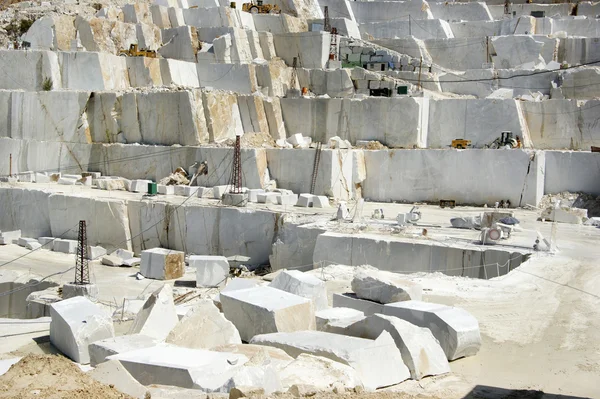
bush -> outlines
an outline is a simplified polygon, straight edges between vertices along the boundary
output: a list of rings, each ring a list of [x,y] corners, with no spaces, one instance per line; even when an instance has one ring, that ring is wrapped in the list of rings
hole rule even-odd
[[[45,78],[43,81],[42,87],[44,91],[51,91],[53,87],[53,82],[51,78]]]

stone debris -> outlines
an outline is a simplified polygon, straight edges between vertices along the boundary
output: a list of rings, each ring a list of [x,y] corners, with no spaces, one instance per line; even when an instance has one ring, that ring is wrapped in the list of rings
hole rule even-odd
[[[443,374],[451,371],[445,354],[437,340],[428,328],[419,327],[397,317],[374,314],[354,323],[346,331],[348,335],[364,338],[375,339],[384,331],[390,333],[401,353],[404,362],[410,370],[412,379],[419,380],[426,376]]]
[[[283,388],[287,390],[296,384],[309,385],[320,391],[328,391],[332,390],[334,385],[339,384],[346,389],[352,389],[358,386],[362,386],[362,382],[356,370],[349,366],[322,356],[316,356],[305,353],[302,353],[291,363],[281,370],[280,375]]]
[[[358,298],[374,301],[384,304],[410,300],[421,300],[422,294],[422,287],[419,285],[403,278],[399,275],[394,273],[382,271],[370,271],[358,270],[352,281],[352,288]]]
[[[481,339],[478,322],[471,314],[460,308],[418,301],[407,301],[384,305],[382,314],[399,318],[420,327],[428,328],[439,342],[448,360],[451,361],[463,357],[476,355],[481,346]]]
[[[86,364],[90,363],[89,344],[104,339],[114,337],[114,330],[111,317],[100,308],[88,299],[80,296],[68,299],[50,305],[51,320],[50,329],[50,340],[53,345],[64,354],[74,361],[82,364]]]
[[[220,295],[223,312],[226,318],[232,322],[238,330],[243,341],[248,342],[256,335],[278,332],[288,332],[304,330],[315,330],[314,308],[311,301],[305,298],[270,287],[256,287],[246,289],[224,292]]]
[[[177,324],[179,320],[176,311],[173,299],[173,292],[170,285],[166,284],[151,294],[136,317],[128,333],[129,334],[140,334],[149,336],[160,341],[164,341],[171,331]]]
[[[141,258],[140,272],[144,277],[161,280],[167,280],[179,278],[184,275],[184,269],[185,265],[183,252],[162,248],[153,248],[153,249],[142,251]]]
[[[297,270],[283,270],[268,286],[297,295],[311,300],[316,311],[328,308],[327,295],[327,291],[325,282],[313,276],[309,275]]]
[[[330,359],[351,366],[357,372],[365,388],[371,390],[399,383],[411,377],[410,373],[403,361],[400,353],[389,333],[384,332],[375,340],[365,339],[316,331],[300,331],[287,333],[282,332],[255,336],[250,343],[278,347],[293,357],[297,357],[303,353],[326,357]]]
[[[134,350],[155,346],[159,342],[155,338],[141,334],[132,334],[108,338],[94,342],[89,345],[90,365],[94,367],[105,362],[107,357],[117,354],[123,353]]]
[[[225,318],[211,300],[203,300],[198,304],[194,305],[183,317],[166,338],[166,342],[179,346],[197,349],[209,349],[218,346],[230,344],[241,344],[241,340],[240,335],[234,324]]]
[[[122,265],[124,260],[119,257],[110,255],[107,255],[102,257],[101,262],[104,265],[114,267],[118,267]]]

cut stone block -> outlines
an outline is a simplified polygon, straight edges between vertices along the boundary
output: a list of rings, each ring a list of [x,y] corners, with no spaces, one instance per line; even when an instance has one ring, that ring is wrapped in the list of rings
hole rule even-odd
[[[234,323],[240,333],[242,340],[248,342],[254,335],[276,332],[287,332],[303,330],[315,330],[314,310],[310,300],[270,287],[256,287],[247,289],[224,292],[220,294],[222,307],[226,318]]]
[[[213,190],[213,197],[216,199],[221,199],[224,193],[229,191],[229,186],[227,185],[223,185],[221,186],[216,186],[212,188]]]
[[[17,245],[24,247],[29,243],[33,242],[38,243],[37,239],[20,237],[17,241]]]
[[[148,183],[152,183],[152,181],[150,180],[143,180],[137,179],[139,180],[132,180],[131,183],[130,190],[131,192],[142,193],[147,193],[148,191]]]
[[[98,287],[94,284],[82,284],[64,283],[62,289],[62,295],[64,299],[80,296],[89,298],[95,300],[98,296]]]
[[[297,331],[299,332],[265,334],[255,336],[250,343],[276,347],[282,349],[292,357],[298,357],[302,352],[318,356],[322,356],[349,366],[356,370],[365,388],[371,390],[400,383],[410,377],[410,372],[402,360],[401,354],[389,333],[384,332],[375,340],[371,340],[317,331]]]
[[[213,188],[201,187],[199,187],[197,192],[197,196],[200,198],[212,198],[214,197]]]
[[[174,186],[164,185],[157,185],[157,190],[159,194],[166,195],[174,195]]]
[[[449,361],[463,357],[475,355],[479,351],[481,344],[481,340],[478,322],[472,315],[463,309],[454,307],[418,301],[407,301],[384,305],[383,314],[400,318],[420,327],[428,328],[439,342]]]
[[[120,257],[109,255],[107,255],[102,257],[101,262],[104,265],[114,267],[120,267],[123,262],[123,261]]]
[[[302,384],[311,385],[320,391],[326,391],[336,384],[346,389],[352,389],[358,386],[362,387],[362,382],[356,371],[352,367],[324,357],[307,354],[300,354],[296,359],[280,371],[280,377],[283,388],[287,390],[293,385]]]
[[[140,334],[149,336],[158,340],[163,341],[179,321],[174,304],[171,285],[165,284],[148,298],[143,307],[136,317],[129,331],[129,334]]]
[[[35,291],[28,295],[26,299],[26,319],[36,319],[42,317],[50,317],[50,305],[64,299],[59,295],[58,290],[59,287],[51,287],[41,291]]]
[[[325,282],[313,276],[297,270],[283,270],[268,286],[285,291],[311,300],[315,310],[320,310],[328,308],[327,293]]]
[[[87,374],[100,383],[107,385],[111,385],[119,391],[137,399],[144,399],[150,397],[147,388],[134,379],[131,375],[118,360],[111,360],[101,364]]]
[[[265,284],[260,280],[255,279],[239,278],[234,278],[228,282],[226,286],[220,291],[221,293],[226,292],[244,289],[251,288]],[[221,306],[220,293],[213,297],[213,302],[220,308]]]
[[[261,194],[265,193],[266,192],[262,189],[251,189],[249,190],[248,191],[248,196],[249,202],[256,203],[258,202],[258,195]]]
[[[313,196],[313,204],[312,206],[316,208],[326,208],[330,207],[328,198],[325,196]]]
[[[383,305],[379,303],[361,299],[357,298],[355,294],[351,293],[347,293],[343,294],[333,293],[332,304],[334,308],[343,307],[354,309],[363,312],[365,316],[371,315],[377,313],[383,313]]]
[[[87,256],[88,260],[101,260],[99,259],[107,254],[107,253],[106,249],[102,247],[98,246],[88,246],[87,251]]]
[[[426,376],[443,374],[451,371],[445,354],[440,345],[429,329],[420,327],[396,317],[375,314],[353,324],[347,330],[347,334],[358,337],[372,339],[376,338],[384,331],[390,333],[401,353],[404,362],[408,367],[411,373],[411,378],[418,380]]]
[[[316,326],[318,331],[323,331],[325,327],[328,323],[340,321],[348,321],[352,323],[356,322],[365,318],[364,313],[358,310],[349,308],[341,308],[333,308],[321,310],[315,313],[316,321]]]
[[[281,195],[277,197],[277,204],[287,206],[294,206],[297,204],[298,200],[298,195],[296,194],[281,194]]]
[[[106,358],[110,356],[157,345],[158,341],[154,338],[143,334],[131,334],[108,338],[89,344],[90,365],[94,367],[106,361]]]
[[[63,185],[74,185],[77,183],[77,179],[73,179],[64,177],[62,177],[58,179],[58,184]]]
[[[216,287],[225,285],[225,281],[229,275],[229,264],[226,257],[220,256],[213,256],[191,255],[189,258],[189,266],[196,269],[196,287]]]
[[[352,289],[358,298],[370,300],[384,304],[410,300],[421,300],[422,296],[422,287],[418,284],[412,282],[403,278],[397,274],[391,272],[370,270],[368,271],[359,269],[352,280]]]
[[[279,366],[284,367],[295,360],[284,351],[278,348],[270,347],[261,345],[243,344],[228,344],[212,348],[211,350],[219,352],[225,352],[241,354],[248,358],[252,358],[261,352],[265,352],[273,362],[274,362]]]
[[[86,298],[78,296],[73,298],[67,299],[50,305],[51,318],[50,331],[50,340],[53,345],[64,354],[76,362],[83,364],[88,364],[90,360],[88,348],[89,344],[102,339],[109,338],[114,336],[114,330],[111,317],[96,305]]]
[[[161,344],[156,346],[110,356],[109,360],[119,360],[128,371],[137,381],[146,386],[154,384],[177,386],[177,387],[201,389],[206,392],[214,392],[228,380],[236,369],[248,361],[247,357],[239,354],[216,352],[199,349],[182,348],[167,344]]]
[[[70,254],[75,253],[77,248],[77,240],[73,240],[63,239],[58,238],[54,240],[53,247],[54,252],[58,252]]]
[[[233,193],[225,192],[222,197],[222,201],[223,205],[229,206],[233,206],[242,207],[246,206],[248,202],[248,193]]]
[[[197,186],[184,186],[183,193],[183,195],[189,197],[193,196],[197,196],[197,194],[199,187]]]
[[[116,256],[124,260],[130,259],[134,257],[134,252],[120,248],[119,248],[109,255],[114,256]]]
[[[11,244],[13,240],[18,240],[21,236],[21,230],[16,230],[12,231],[8,231],[2,232],[0,234],[0,240],[2,240],[2,244]]]
[[[180,196],[184,196],[185,194],[185,187],[187,186],[181,185],[175,185],[174,188],[174,194]]]
[[[50,177],[44,174],[35,172],[35,182],[39,184],[46,183],[50,183]]]
[[[229,344],[241,344],[241,339],[238,331],[235,326],[220,313],[218,308],[209,300],[204,300],[188,311],[167,337],[166,342],[182,347],[197,349],[208,349],[217,346]]]
[[[49,249],[52,250],[53,248],[53,244],[54,238],[52,237],[40,237],[39,236],[38,241],[45,249]]]
[[[316,197],[312,194],[300,194],[298,198],[298,200],[296,206],[303,207],[312,207],[313,205],[314,197]]]
[[[257,194],[257,202],[260,203],[273,204],[277,204],[278,202],[277,198],[281,196],[281,194],[280,193],[268,192],[264,192],[266,193],[261,193]]]
[[[25,248],[29,250],[36,250],[42,248],[42,245],[40,244],[36,241],[29,241],[25,246]]]
[[[132,267],[137,266],[138,268],[141,264],[141,258],[134,257],[129,259],[123,260],[122,266],[128,267]]]
[[[153,249],[141,251],[141,261],[140,272],[144,277],[153,279],[166,280],[179,278],[183,276],[185,270],[184,253],[180,251],[171,250],[163,248],[153,248]]]

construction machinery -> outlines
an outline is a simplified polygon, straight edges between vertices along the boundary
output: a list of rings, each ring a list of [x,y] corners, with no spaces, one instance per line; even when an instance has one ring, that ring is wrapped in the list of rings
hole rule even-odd
[[[451,146],[452,148],[461,149],[467,149],[465,148],[471,147],[471,142],[470,140],[460,139],[456,139],[452,141]]]
[[[136,44],[131,44],[128,50],[120,50],[119,52],[119,56],[136,57],[140,57],[157,58],[157,54],[156,51],[147,49],[138,49],[138,45]]]
[[[441,199],[439,205],[442,209],[448,207],[453,209],[456,205],[456,201],[454,200],[447,200]]]
[[[491,144],[485,146],[485,148],[498,149],[504,148],[508,149],[517,148],[521,147],[521,142],[519,137],[514,138],[512,132],[508,131],[503,131],[500,137],[496,138]]]
[[[256,14],[279,14],[281,11],[277,5],[267,4],[263,4],[263,0],[254,0],[249,3],[244,3],[242,6],[242,11],[251,13]]]

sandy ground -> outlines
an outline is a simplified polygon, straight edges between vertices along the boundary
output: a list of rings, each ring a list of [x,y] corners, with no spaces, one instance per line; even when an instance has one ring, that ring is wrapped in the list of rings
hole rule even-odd
[[[476,356],[451,362],[452,374],[408,382],[384,390],[387,394],[377,397],[428,397],[451,398],[474,397],[497,398],[540,397],[600,397],[600,254],[600,229],[578,225],[557,224],[556,242],[560,252],[554,255],[543,253],[536,254],[526,263],[504,276],[490,280],[484,280],[445,276],[441,274],[412,274],[407,276],[424,286],[424,300],[463,307],[479,320],[483,342],[482,349]],[[96,266],[94,272],[105,300],[119,303],[123,296],[137,296],[161,282],[136,281],[131,270]],[[459,231],[447,228],[449,216],[482,211],[475,208],[440,209],[433,206],[422,206],[423,223],[439,224],[445,227],[430,230],[432,235],[440,240],[463,238],[471,241],[477,237],[476,231]],[[45,274],[72,266],[72,256],[45,251],[39,251],[10,264],[10,268]],[[536,212],[519,210],[516,215],[524,228],[539,230],[548,238],[552,224],[537,221]],[[0,264],[29,251],[14,245],[0,247]],[[525,231],[511,238],[511,245],[530,246],[536,234]],[[396,204],[368,204],[368,208],[384,207],[386,215],[392,215],[411,206]],[[337,274],[342,280],[328,283],[337,292],[348,288],[347,277]],[[39,347],[31,340],[29,345],[21,348],[20,355]],[[0,353],[5,342],[6,338],[0,338]],[[331,210],[327,210],[322,217],[328,220]]]

